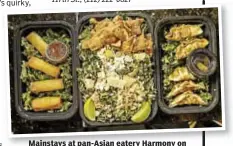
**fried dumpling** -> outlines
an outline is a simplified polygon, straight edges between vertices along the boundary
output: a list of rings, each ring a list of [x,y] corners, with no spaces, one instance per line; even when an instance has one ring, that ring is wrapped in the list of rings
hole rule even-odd
[[[126,23],[125,22],[126,27],[127,27],[131,29],[131,33],[134,35],[140,35],[142,32],[141,26],[144,21],[145,20],[141,18],[137,18],[134,20],[130,19],[125,21]]]
[[[146,35],[142,34],[138,37],[137,37],[134,45],[133,52],[138,52],[143,51],[148,49],[152,49],[153,43],[151,35],[144,36]]]
[[[175,98],[169,105],[170,108],[177,107],[175,106],[190,105],[207,105],[208,103],[202,99],[199,95],[196,94],[191,91],[186,91],[188,92],[183,92],[185,93],[181,94],[176,97]]]
[[[123,21],[123,17],[119,15],[117,15],[113,18],[113,22]]]
[[[177,59],[181,59],[185,58],[193,51],[197,49],[204,48],[209,44],[209,41],[208,40],[204,38],[201,39],[197,38],[193,38],[195,39],[185,40],[187,41],[182,41],[180,45],[176,48],[176,57]]]
[[[107,41],[110,41],[111,35],[112,37],[111,31],[110,31],[107,29],[102,29],[98,31],[93,35],[92,34],[91,38],[82,40],[81,45],[82,43],[82,49],[91,49],[92,51],[97,50],[103,47]],[[108,43],[112,43],[114,42],[110,42]]]
[[[179,82],[180,81],[190,80],[194,80],[196,79],[193,74],[190,73],[186,67],[178,67],[169,75],[168,79],[171,81]]]
[[[115,28],[113,31],[113,35],[117,38],[122,41],[124,41],[128,40],[129,36],[128,31],[127,33],[126,29],[119,27]]]
[[[170,98],[177,95],[190,90],[190,91],[199,90],[204,90],[206,89],[204,84],[203,82],[199,83],[195,83],[192,81],[184,81],[180,83],[177,83],[177,84],[173,86],[172,90],[170,91],[166,97],[166,98]]]
[[[89,20],[91,24],[94,24],[94,31],[96,31],[96,32],[104,28],[108,27],[112,27],[114,25],[112,21],[110,19],[106,19],[99,21],[98,21],[94,18],[92,18]]]
[[[81,45],[82,45],[82,49],[89,49],[90,48],[92,50],[96,50],[102,47],[103,45],[103,43],[100,38],[96,37],[91,38],[93,39],[88,39],[82,40]]]
[[[146,21],[142,18],[138,18],[134,19],[128,18],[125,21],[122,16],[116,15],[112,20],[107,18],[99,21],[95,18],[90,18],[89,21],[93,26],[93,29],[92,29],[89,37],[81,41],[81,45],[82,49],[89,49],[93,51],[103,48],[108,45],[110,45],[116,47],[117,49],[126,53],[145,51],[149,50],[148,52],[152,50],[153,44],[152,38],[151,34],[144,35],[144,31],[142,28],[142,24]]]
[[[94,25],[94,28],[91,33],[91,37],[87,39],[82,40],[81,45],[82,43],[82,49],[91,49],[92,51],[97,50],[104,47],[106,45],[113,44],[111,43],[116,43],[118,40],[116,36],[114,36],[113,31],[113,30],[119,28],[117,27],[121,27],[119,25],[115,25],[110,19],[105,19],[101,21],[98,21],[94,18],[89,19],[90,23]]]
[[[188,38],[194,37],[199,35],[203,33],[203,31],[201,27],[203,25],[190,25],[183,24],[179,25],[174,25],[174,26],[170,28],[169,32],[166,35],[165,33],[165,38],[168,40],[178,41]]]
[[[130,38],[122,43],[121,50],[126,53],[129,53],[133,51],[133,46],[135,41],[135,37],[130,37]]]

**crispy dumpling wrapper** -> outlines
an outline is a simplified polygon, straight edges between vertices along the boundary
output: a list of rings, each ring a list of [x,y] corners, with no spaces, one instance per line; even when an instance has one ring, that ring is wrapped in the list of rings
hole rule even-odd
[[[95,31],[98,31],[106,27],[108,27],[114,24],[113,23],[110,19],[107,19],[107,18],[100,21],[98,21],[94,18],[92,18],[91,17],[90,22],[93,22],[91,23],[95,25],[94,28]]]
[[[134,20],[131,19],[129,20],[124,21],[127,22],[125,24],[131,29],[131,33],[134,35],[138,35],[142,34],[141,26],[144,21],[145,20],[141,18],[137,18]]]
[[[196,94],[191,91],[186,91],[188,92],[184,92],[184,93],[179,95],[176,97],[175,98],[169,105],[170,108],[177,107],[175,106],[190,105],[208,105],[208,102],[204,101],[200,96]]]
[[[169,32],[166,35],[165,33],[165,38],[168,40],[176,41],[180,41],[184,39],[194,37],[202,34],[203,32],[202,27],[201,29],[202,25],[190,25],[182,24],[180,25],[174,25],[174,26],[170,28]]]
[[[147,39],[146,39],[144,34],[141,34],[137,39],[135,43],[133,51],[136,52],[144,50],[146,47],[147,49]]]
[[[126,41],[129,37],[129,35],[126,29],[121,27],[118,27],[113,30],[113,35],[118,39],[122,41]]]
[[[138,37],[137,38],[134,45],[133,52],[138,52],[143,51],[149,49],[147,50],[152,50],[153,43],[151,35],[149,35],[149,34],[145,36],[146,35],[142,34]]]
[[[182,93],[186,91],[192,91],[201,90],[205,90],[206,88],[203,82],[199,83],[195,83],[192,81],[183,81],[185,82],[178,83],[174,85],[172,89],[168,94],[166,97],[166,98],[170,98],[177,95]]]
[[[82,49],[89,49],[93,51],[95,51],[105,47],[105,46],[109,45],[113,46],[117,48],[125,53],[136,52],[151,50],[152,50],[153,44],[152,38],[150,34],[145,35],[142,29],[142,24],[144,23],[144,19],[140,18],[123,20],[122,16],[117,15],[112,19],[114,20],[108,19],[106,19],[99,21],[94,18],[92,18],[88,21],[95,27],[91,30],[91,36],[81,41],[81,45]]]
[[[190,80],[194,80],[196,79],[193,74],[190,73],[186,67],[178,67],[169,75],[168,79],[171,81],[177,82],[181,81]]]
[[[81,41],[82,47],[82,49],[91,49],[93,51],[97,50],[104,47],[104,45],[110,44],[118,41],[114,38],[110,30],[106,29],[102,29],[98,31],[92,35],[90,39],[86,39]]]
[[[119,15],[118,15],[113,18],[113,22],[123,21],[123,17]]]
[[[132,52],[133,50],[135,39],[136,38],[132,37],[122,43],[122,45],[121,50],[126,53]]]
[[[209,41],[208,40],[204,38],[201,39],[197,38],[193,38],[195,39],[185,40],[187,41],[182,41],[180,45],[176,48],[176,57],[177,59],[181,59],[185,58],[193,51],[197,49],[204,48],[202,49],[206,48],[206,47],[209,43]]]

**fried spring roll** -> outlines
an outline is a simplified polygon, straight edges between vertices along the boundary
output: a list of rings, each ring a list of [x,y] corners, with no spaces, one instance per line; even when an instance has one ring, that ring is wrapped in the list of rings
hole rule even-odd
[[[34,111],[44,111],[51,110],[60,109],[62,106],[62,101],[61,97],[41,97],[39,98],[35,98],[34,101],[33,99],[31,104]]]
[[[31,57],[28,62],[27,65],[32,68],[40,71],[44,73],[53,77],[58,77],[58,76],[60,73],[60,68],[57,67],[44,61],[44,60],[34,57]]]
[[[48,45],[36,32],[32,32],[25,38],[41,53],[42,56],[45,56],[45,52],[48,46]]]
[[[64,87],[63,80],[61,79],[56,79],[52,80],[47,80],[41,81],[31,82],[30,87],[30,91],[34,93],[44,92],[51,91],[59,90],[64,89]]]

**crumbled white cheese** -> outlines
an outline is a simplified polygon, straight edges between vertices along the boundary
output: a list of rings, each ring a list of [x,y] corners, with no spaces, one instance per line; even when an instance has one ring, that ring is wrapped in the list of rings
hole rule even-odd
[[[115,72],[107,72],[107,77],[112,77],[119,78],[119,75]]]
[[[120,79],[121,78],[112,77],[108,77],[107,80],[107,84],[110,86],[117,88],[123,89],[125,86],[126,82],[125,81]]]
[[[133,58],[130,56],[126,55],[124,58],[125,61],[128,62],[133,62]]]
[[[104,53],[106,49],[104,48],[101,49],[101,50],[97,52],[97,56],[103,61],[107,58],[105,56]]]
[[[105,78],[106,76],[104,71],[102,69],[102,71],[97,73],[98,78],[101,79]]]
[[[95,87],[98,91],[99,90],[103,91],[106,85],[106,80],[98,80],[96,83]]]
[[[119,56],[121,57],[115,57],[115,60],[114,58],[115,63],[124,63],[124,58],[126,57],[122,56]]]
[[[146,54],[144,53],[136,53],[138,54],[134,54],[134,58],[137,60],[141,61],[145,59],[146,58]]]
[[[115,65],[110,62],[107,62],[106,65],[107,71],[111,72],[115,71],[116,67]]]
[[[120,56],[122,57],[116,57],[114,61],[114,66],[118,69],[124,69],[125,67],[124,60],[124,56]]]
[[[125,86],[128,87],[132,86],[136,81],[136,79],[128,76],[124,76],[123,79],[126,83]]]
[[[90,79],[84,79],[84,81],[86,89],[90,89],[94,87],[94,80]]]

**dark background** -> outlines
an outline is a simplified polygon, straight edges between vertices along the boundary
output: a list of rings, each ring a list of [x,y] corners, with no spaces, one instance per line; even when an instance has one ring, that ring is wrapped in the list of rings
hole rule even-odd
[[[215,109],[208,113],[204,114],[195,114],[173,115],[167,115],[160,111],[159,110],[157,114],[153,121],[148,124],[144,125],[130,126],[123,126],[90,128],[83,126],[83,123],[78,113],[73,117],[66,121],[56,121],[44,122],[28,121],[20,117],[15,110],[14,83],[13,53],[14,47],[13,41],[15,33],[14,32],[17,26],[22,23],[32,21],[41,21],[60,20],[65,21],[71,24],[75,27],[79,19],[85,15],[92,14],[95,12],[85,13],[73,13],[39,14],[17,15],[9,15],[8,18],[9,45],[10,80],[11,92],[11,115],[12,133],[15,134],[43,133],[71,132],[87,131],[116,130],[124,130],[155,129],[161,129],[184,128],[189,128],[188,121],[197,121],[196,128],[207,127],[216,127],[212,120],[222,120],[221,109],[221,100]],[[160,10],[140,11],[146,13],[150,16],[154,24],[160,20],[166,17],[171,16],[183,16],[187,15],[192,16],[206,16],[213,20],[215,24],[218,33],[218,8],[200,8],[198,9],[180,9]],[[104,13],[110,13],[108,12],[101,12]]]

